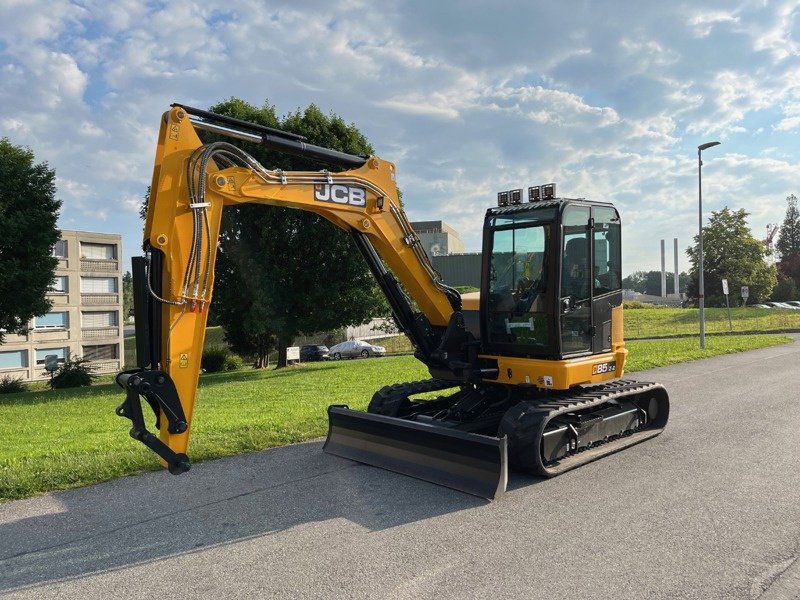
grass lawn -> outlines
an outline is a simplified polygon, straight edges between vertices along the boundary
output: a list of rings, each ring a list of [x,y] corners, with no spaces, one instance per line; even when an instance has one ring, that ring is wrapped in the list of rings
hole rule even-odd
[[[800,331],[800,310],[765,309],[744,307],[745,308],[731,308],[731,320],[729,324],[727,308],[705,308],[705,333],[714,334],[769,332]],[[624,313],[625,335],[626,340],[649,338],[699,335],[699,309],[681,308],[650,307],[638,309],[626,309]]]
[[[355,409],[365,409],[374,391],[387,384],[427,378],[427,370],[411,356],[396,356],[377,359],[305,364],[280,370],[242,371],[204,375],[201,379],[189,455],[194,460],[205,460],[324,436],[327,430],[326,408],[330,404],[346,404]],[[87,388],[0,395],[0,499],[7,500],[94,483],[141,471],[159,469],[157,458],[142,445],[128,437],[129,421],[116,416],[113,411],[123,399],[122,390],[112,383]],[[696,338],[630,343],[629,372],[672,363],[791,342],[787,336],[716,336],[708,338],[706,351],[699,351]]]

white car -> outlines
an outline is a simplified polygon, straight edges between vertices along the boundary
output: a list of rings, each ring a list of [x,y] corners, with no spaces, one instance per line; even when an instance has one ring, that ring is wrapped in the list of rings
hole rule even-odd
[[[774,308],[787,309],[793,310],[797,308],[797,307],[791,305],[784,302],[770,301],[766,303]]]
[[[385,356],[386,351],[384,347],[372,345],[363,341],[355,340],[353,341],[347,341],[330,347],[329,352],[330,359],[339,360],[345,358],[353,358],[362,357],[364,358]]]

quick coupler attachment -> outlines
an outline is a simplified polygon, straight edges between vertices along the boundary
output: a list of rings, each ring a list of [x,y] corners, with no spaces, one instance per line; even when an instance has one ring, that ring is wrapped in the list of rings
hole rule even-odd
[[[117,415],[132,420],[132,426],[129,436],[141,442],[157,454],[167,463],[169,472],[176,475],[188,471],[191,466],[186,454],[176,453],[146,428],[142,407],[141,398],[145,399],[153,411],[156,419],[155,428],[160,429],[160,420],[162,411],[167,416],[169,433],[178,434],[185,432],[188,426],[174,383],[166,372],[136,369],[118,374],[116,381],[126,392],[126,399],[116,410]]]

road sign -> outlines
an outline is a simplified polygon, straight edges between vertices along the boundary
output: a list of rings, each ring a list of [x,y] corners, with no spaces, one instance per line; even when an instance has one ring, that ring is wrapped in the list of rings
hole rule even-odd
[[[729,328],[732,332],[732,323],[730,311],[729,298],[729,294],[728,279],[722,279],[723,292],[725,296],[726,301],[726,305],[729,319]]]
[[[749,296],[749,287],[747,286],[742,286],[741,289],[741,297],[746,300]]]

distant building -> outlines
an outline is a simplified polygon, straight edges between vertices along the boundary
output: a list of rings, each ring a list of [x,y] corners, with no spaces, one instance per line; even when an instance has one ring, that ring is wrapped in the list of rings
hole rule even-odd
[[[464,245],[457,231],[442,221],[422,221],[409,223],[419,238],[429,257],[440,256],[455,253],[460,253],[464,252]]]
[[[430,258],[433,266],[441,275],[444,282],[450,286],[468,286],[478,288],[480,287],[482,253],[464,253],[462,254],[453,254],[445,256],[435,256]]]
[[[452,286],[469,286],[480,287],[481,259],[481,253],[464,253],[464,245],[457,231],[442,221],[420,221],[410,223],[419,238],[429,257],[434,267],[441,275],[446,284]]]
[[[52,254],[59,259],[52,288],[47,295],[52,302],[51,312],[32,320],[28,333],[22,335],[6,334],[5,341],[0,347],[0,375],[30,381],[49,378],[49,374],[44,368],[46,356],[55,355],[59,363],[74,355],[88,359],[95,368],[95,373],[111,373],[122,369],[124,357],[122,324],[121,235],[62,230],[60,241],[55,244]]]

